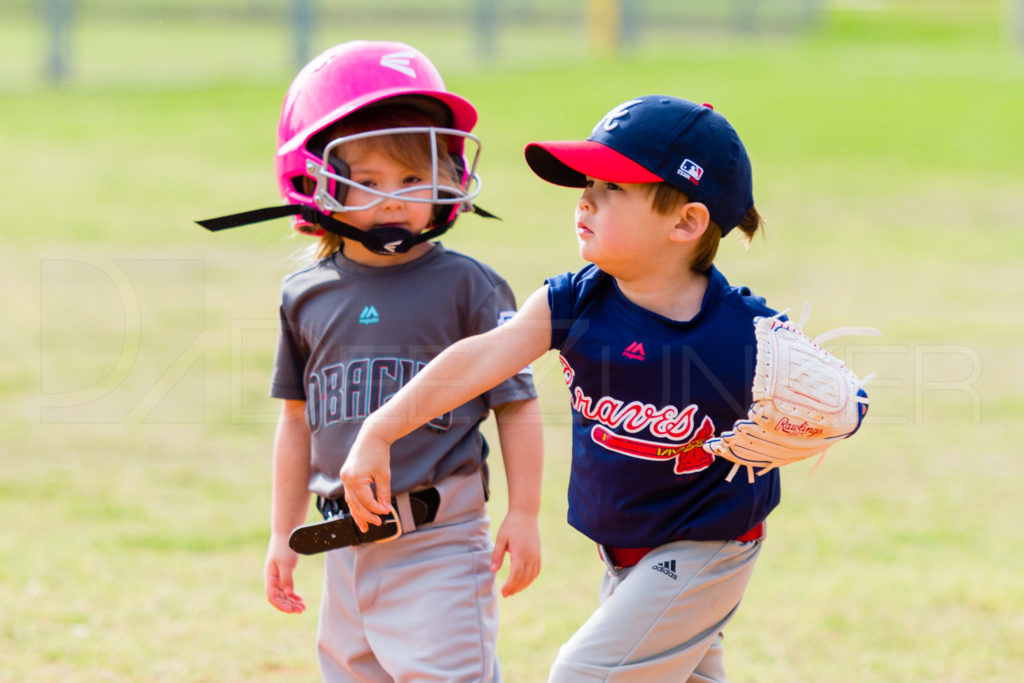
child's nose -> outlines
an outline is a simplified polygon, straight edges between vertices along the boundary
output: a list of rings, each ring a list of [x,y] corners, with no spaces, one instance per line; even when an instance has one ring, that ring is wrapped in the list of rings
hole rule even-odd
[[[381,203],[382,208],[394,209],[405,205],[405,200],[401,197],[394,194],[395,190],[387,190],[388,194]]]
[[[578,201],[578,208],[582,210],[593,211],[594,205],[589,195],[589,187],[583,191]]]

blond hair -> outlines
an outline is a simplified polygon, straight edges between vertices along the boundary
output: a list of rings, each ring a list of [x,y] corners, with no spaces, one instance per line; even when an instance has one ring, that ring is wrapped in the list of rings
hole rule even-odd
[[[651,199],[652,210],[661,215],[668,215],[691,200],[684,192],[665,182],[644,184],[647,192]],[[696,245],[690,269],[696,272],[705,272],[712,266],[722,237],[722,230],[712,219]],[[758,229],[764,230],[764,223],[756,208],[752,206],[737,226],[728,226],[739,228],[745,245],[749,245],[751,240]]]

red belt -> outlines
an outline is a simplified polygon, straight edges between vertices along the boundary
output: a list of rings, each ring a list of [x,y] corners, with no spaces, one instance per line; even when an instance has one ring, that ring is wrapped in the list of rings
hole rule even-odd
[[[635,566],[651,551],[655,549],[653,547],[641,548],[621,548],[604,545],[603,549],[608,559],[614,567],[625,568]],[[741,542],[748,542],[761,539],[764,535],[764,523],[762,522],[734,540]]]

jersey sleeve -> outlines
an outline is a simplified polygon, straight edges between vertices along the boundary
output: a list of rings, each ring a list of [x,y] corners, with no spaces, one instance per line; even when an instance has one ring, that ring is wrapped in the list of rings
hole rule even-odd
[[[490,294],[477,309],[471,319],[469,335],[481,334],[499,326],[516,314],[517,307],[514,294],[508,284],[502,280],[496,283]],[[518,373],[482,395],[489,408],[515,401],[531,399],[537,397],[532,378],[532,368],[528,366]]]
[[[562,350],[570,340],[575,323],[580,317],[591,298],[607,279],[608,276],[591,263],[576,273],[568,272],[548,278],[545,282],[548,286],[548,300],[551,311],[551,325],[552,333],[550,349]],[[576,334],[580,333],[577,327]]]
[[[289,400],[306,400],[304,370],[308,354],[303,353],[301,345],[295,335],[286,315],[283,306],[280,310],[280,321],[275,360],[272,375],[270,393],[271,397]]]
[[[572,323],[572,296],[571,281],[572,273],[566,272],[547,279],[548,291],[548,300],[551,311],[551,325],[552,335],[549,349],[561,349]]]

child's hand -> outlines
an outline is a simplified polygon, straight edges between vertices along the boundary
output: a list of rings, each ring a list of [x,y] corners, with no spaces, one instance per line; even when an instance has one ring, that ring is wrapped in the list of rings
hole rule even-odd
[[[541,566],[541,544],[537,515],[523,512],[510,511],[501,524],[495,540],[495,548],[492,555],[491,570],[496,572],[501,568],[506,551],[511,555],[509,575],[501,590],[502,597],[509,597],[526,588],[538,576]]]
[[[298,562],[298,554],[289,548],[287,536],[273,534],[269,546],[264,571],[265,592],[268,600],[275,608],[286,613],[302,613],[305,609],[304,600],[293,591],[293,572]]]
[[[339,474],[344,487],[344,496],[350,512],[358,528],[365,533],[369,523],[378,526],[382,523],[380,516],[391,511],[390,469],[390,455],[388,443],[367,434],[365,428],[360,431]]]

